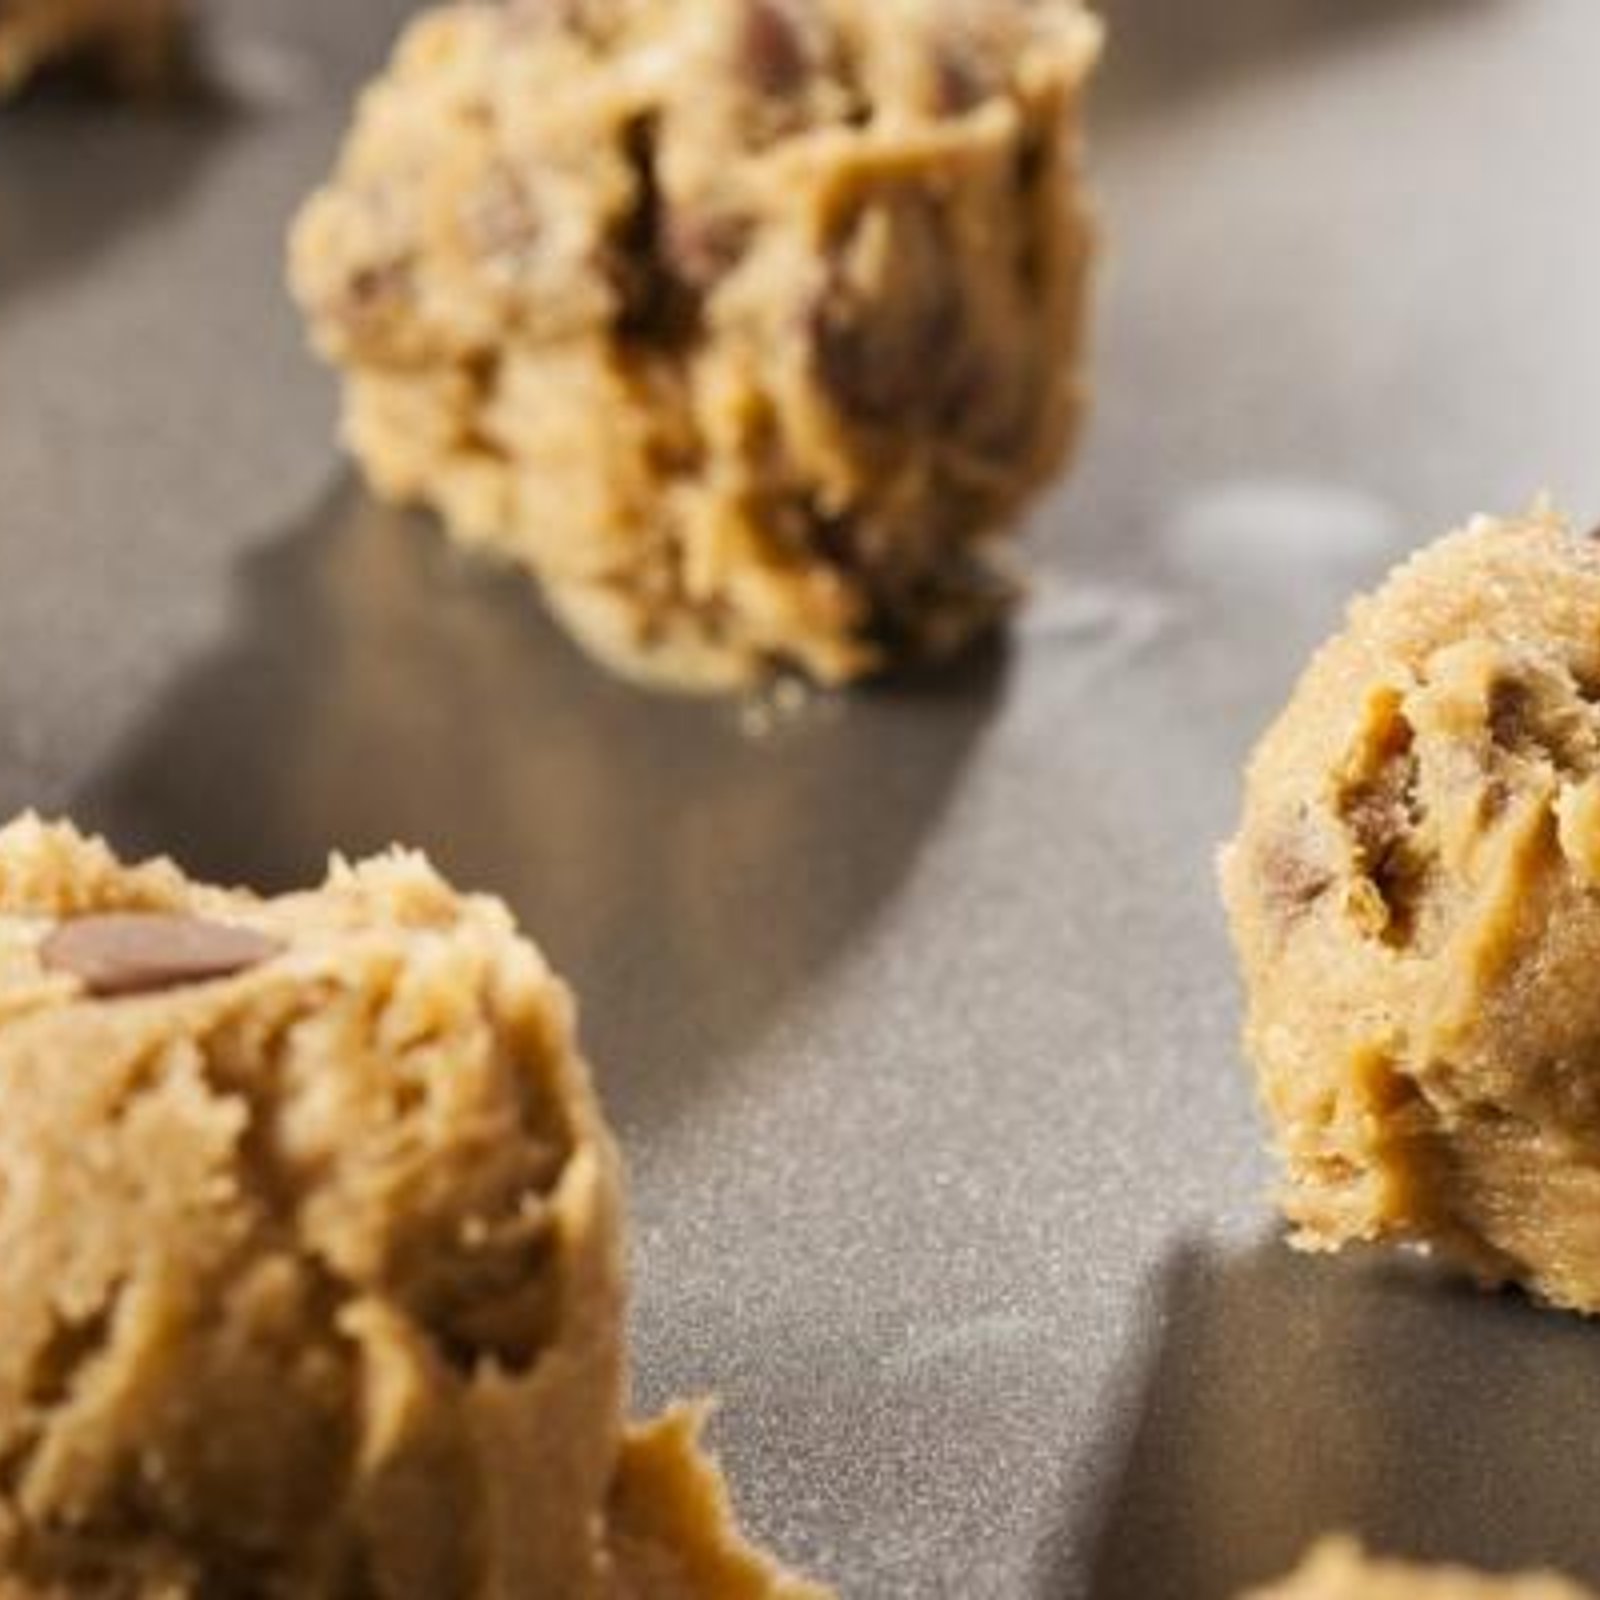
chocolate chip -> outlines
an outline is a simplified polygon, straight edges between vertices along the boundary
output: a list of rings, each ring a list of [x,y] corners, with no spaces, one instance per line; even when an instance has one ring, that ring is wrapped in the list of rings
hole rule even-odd
[[[401,306],[412,291],[414,269],[410,261],[395,260],[363,267],[352,273],[327,307],[329,315],[346,326],[353,337],[377,327]]]
[[[930,426],[941,416],[969,366],[973,344],[969,305],[963,292],[961,247],[944,200],[936,195],[912,190],[882,193],[838,218],[830,251],[832,270],[810,305],[808,333],[817,379],[839,410],[864,423]]]
[[[283,950],[283,943],[250,929],[179,915],[148,913],[116,913],[86,916],[63,923],[41,945],[40,956],[45,968],[75,977],[96,997],[117,997],[149,993],[233,976],[272,958]]]
[[[947,42],[936,50],[934,57],[934,74],[937,108],[944,115],[960,115],[970,111],[989,97],[991,86],[981,64],[954,42]]]
[[[1333,871],[1312,857],[1312,843],[1297,830],[1272,836],[1261,851],[1257,863],[1262,896],[1283,921],[1295,921],[1330,889],[1337,880]]]
[[[866,423],[915,422],[922,424],[942,410],[961,356],[963,310],[952,284],[941,281],[921,302],[908,302],[876,317],[874,307],[860,307],[847,296],[826,292],[812,311],[810,331],[820,381],[843,412]]]
[[[680,282],[699,292],[712,288],[737,265],[748,247],[752,230],[750,219],[723,213],[686,210],[671,213],[664,224],[664,251],[673,271]]]
[[[1514,750],[1528,742],[1536,711],[1535,695],[1529,685],[1515,678],[1499,677],[1490,684],[1487,700],[1486,719],[1492,741],[1503,749]]]
[[[888,337],[840,305],[827,301],[814,312],[811,330],[821,382],[844,412],[862,421],[886,423],[918,409],[918,401],[925,395],[926,374],[910,356],[907,341]]]
[[[601,253],[602,269],[611,280],[619,303],[616,332],[626,342],[663,348],[681,347],[693,335],[698,309],[689,285],[677,277],[670,257],[669,220],[659,174],[659,119],[653,113],[636,118],[623,129],[622,154],[633,175],[633,201],[612,229]]]
[[[1033,449],[1042,409],[1041,375],[1030,367],[1025,356],[1011,361],[975,345],[959,363],[953,363],[938,415],[939,425],[983,459],[1008,463],[1026,459]]]
[[[1050,169],[1055,153],[1055,147],[1047,140],[1037,135],[1031,135],[1024,138],[1019,147],[1015,159],[1015,178],[1018,189],[1025,194],[1031,193]]]
[[[1480,816],[1485,823],[1492,823],[1505,814],[1510,805],[1514,791],[1504,777],[1491,774],[1486,780],[1479,798]]]
[[[1600,762],[1600,728],[1595,721],[1594,708],[1574,675],[1565,672],[1559,679],[1544,675],[1532,681],[1505,676],[1497,677],[1488,688],[1485,722],[1493,744],[1510,754],[1550,762],[1560,773],[1587,778]]]
[[[742,65],[749,78],[763,94],[778,97],[788,96],[803,86],[809,75],[811,63],[803,30],[788,0],[746,0],[744,19],[739,48]]]

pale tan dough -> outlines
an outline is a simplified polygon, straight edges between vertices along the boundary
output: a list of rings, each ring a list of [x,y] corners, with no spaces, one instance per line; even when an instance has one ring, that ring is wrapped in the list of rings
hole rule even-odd
[[[577,637],[620,672],[680,688],[725,689],[793,668],[830,684],[859,676],[898,656],[955,647],[1013,597],[995,557],[1023,506],[1063,463],[1078,425],[1089,232],[1077,156],[1080,99],[1099,47],[1099,26],[1076,0],[524,0],[445,6],[418,19],[363,102],[333,180],[307,204],[294,233],[291,276],[321,351],[344,371],[346,439],[380,495],[435,507],[456,536],[527,566]]]
[[[164,78],[172,65],[185,0],[0,0],[0,96],[17,88],[41,66],[71,58],[92,56],[106,64],[119,79],[133,87],[152,87]]]
[[[1588,1592],[1559,1577],[1545,1574],[1491,1578],[1460,1567],[1427,1567],[1367,1557],[1356,1543],[1345,1539],[1329,1539],[1320,1544],[1293,1577],[1247,1596],[1243,1600],[1594,1600]]]
[[[1240,834],[1224,855],[1224,886],[1248,996],[1247,1041],[1288,1174],[1284,1205],[1307,1249],[1383,1240],[1431,1246],[1488,1282],[1515,1281],[1556,1305],[1600,1312],[1600,746],[1600,548],[1542,510],[1515,522],[1480,521],[1418,555],[1351,610],[1346,630],[1320,651],[1249,765]]]
[[[575,1041],[570,997],[496,900],[458,895],[415,855],[334,867],[322,888],[269,901],[190,883],[169,863],[124,867],[99,843],[27,818],[0,832],[0,1433],[0,1594],[7,1600],[254,1600],[814,1600],[822,1592],[786,1576],[741,1541],[690,1412],[626,1433],[622,1205],[618,1163]]]

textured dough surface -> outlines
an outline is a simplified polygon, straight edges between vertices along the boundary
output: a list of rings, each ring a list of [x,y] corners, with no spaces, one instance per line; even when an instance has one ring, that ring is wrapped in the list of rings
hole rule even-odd
[[[162,1600],[531,1600],[535,1597],[723,1598],[810,1595],[742,1544],[688,1412],[626,1437],[621,1208],[618,1165],[575,1043],[569,996],[497,901],[458,896],[419,858],[400,855],[334,869],[321,889],[271,900],[194,885],[166,862],[128,868],[71,830],[25,819],[0,832],[0,1298],[0,1595]],[[130,961],[128,920],[160,929],[170,961]],[[207,978],[191,936],[197,922],[224,951]]]
[[[291,275],[321,351],[346,372],[346,437],[378,493],[436,508],[456,535],[526,565],[579,639],[622,672],[684,688],[728,688],[792,667],[831,683],[868,673],[891,656],[953,647],[993,618],[1012,595],[991,557],[1009,523],[1065,458],[1082,409],[1079,368],[1090,236],[1076,167],[1079,100],[1099,47],[1099,28],[1078,0],[517,0],[447,6],[419,18],[362,104],[333,181],[308,203],[294,234]]]
[[[1331,1539],[1318,1546],[1297,1574],[1277,1585],[1254,1593],[1245,1600],[1593,1600],[1586,1591],[1556,1576],[1487,1577],[1460,1567],[1425,1567],[1367,1557],[1352,1541]]]
[[[1600,1311],[1600,859],[1600,546],[1542,512],[1508,524],[1484,520],[1422,552],[1351,610],[1345,630],[1318,654],[1249,765],[1242,829],[1225,855],[1224,885],[1248,995],[1247,1042],[1287,1168],[1286,1209],[1308,1248],[1384,1239],[1432,1246],[1489,1282],[1516,1281],[1557,1305]]]
[[[183,0],[0,0],[0,95],[15,89],[44,64],[91,53],[105,61],[119,77],[133,86],[150,86],[161,79],[170,65]]]

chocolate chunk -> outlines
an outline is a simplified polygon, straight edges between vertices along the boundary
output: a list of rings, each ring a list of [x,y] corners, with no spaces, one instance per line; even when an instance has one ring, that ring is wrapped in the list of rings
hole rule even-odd
[[[1372,779],[1348,789],[1340,798],[1340,810],[1363,864],[1367,871],[1377,870],[1403,846],[1418,820],[1417,788],[1419,769],[1416,757],[1408,751],[1395,757]]]
[[[1517,750],[1529,741],[1536,710],[1535,696],[1529,685],[1515,678],[1499,677],[1491,683],[1488,693],[1486,719],[1492,741],[1505,750]]]
[[[958,241],[941,197],[912,190],[885,193],[841,219],[832,253],[833,271],[811,306],[809,332],[818,380],[839,410],[864,423],[926,426],[941,415],[967,364],[969,303],[963,293]]]
[[[938,413],[939,424],[981,458],[1003,464],[1025,461],[1033,450],[1043,408],[1040,389],[1045,377],[1029,366],[1026,355],[1008,363],[974,341],[952,364]]]
[[[1296,829],[1272,837],[1259,853],[1257,866],[1263,899],[1286,922],[1296,920],[1336,883],[1336,873],[1313,857],[1313,843]]]
[[[142,994],[230,977],[272,958],[283,950],[283,943],[252,930],[180,915],[145,913],[89,915],[63,923],[41,944],[40,958],[47,969],[77,977],[93,996],[112,997]]]
[[[1024,138],[1018,149],[1015,160],[1015,179],[1019,191],[1026,195],[1033,191],[1051,168],[1056,154],[1056,147],[1043,137],[1032,135]]]
[[[1567,673],[1559,679],[1547,677],[1538,682],[1506,676],[1497,677],[1489,686],[1485,722],[1494,745],[1511,754],[1546,761],[1568,776],[1588,777],[1600,761],[1600,729],[1596,723],[1593,704],[1574,675]]]
[[[810,330],[820,382],[843,411],[860,421],[879,424],[923,422],[943,410],[962,353],[962,307],[952,289],[897,308],[896,316],[876,322],[845,294],[825,293],[812,312]]]
[[[392,317],[413,290],[414,268],[409,261],[393,260],[382,263],[367,265],[352,273],[327,305],[328,315],[343,324],[347,333],[354,338],[381,326],[386,318]]]
[[[1437,874],[1433,847],[1425,841],[1421,759],[1412,725],[1397,708],[1369,730],[1365,772],[1338,794],[1337,808],[1355,851],[1357,868],[1370,885],[1368,897],[1377,914],[1367,931],[1395,948],[1411,943],[1418,931],[1430,883]]]
[[[821,382],[842,410],[859,420],[883,424],[921,412],[919,402],[928,394],[926,369],[915,359],[911,341],[890,336],[901,332],[900,328],[881,330],[870,327],[848,307],[825,301],[814,313],[811,328]]]
[[[737,265],[748,247],[752,231],[750,219],[724,213],[687,210],[670,213],[664,227],[665,254],[678,280],[692,289],[703,292],[713,287]]]
[[[740,44],[741,63],[748,77],[763,94],[778,97],[791,95],[804,85],[810,73],[811,61],[802,27],[788,0],[747,0]]]
[[[658,118],[648,114],[631,121],[623,131],[622,151],[634,178],[633,203],[618,220],[602,252],[603,269],[614,285],[619,304],[617,332],[624,341],[663,348],[681,347],[693,334],[697,309],[690,287],[676,276],[670,256],[669,221],[660,182]]]
[[[1505,814],[1512,800],[1514,791],[1504,777],[1492,774],[1486,780],[1479,798],[1479,812],[1483,822],[1492,823]]]
[[[934,75],[937,109],[944,115],[962,115],[988,99],[993,89],[981,63],[962,47],[959,41],[947,41],[936,49],[934,56]]]

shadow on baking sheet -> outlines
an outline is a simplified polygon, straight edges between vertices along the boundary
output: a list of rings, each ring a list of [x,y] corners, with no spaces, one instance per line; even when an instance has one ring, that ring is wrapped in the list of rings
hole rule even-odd
[[[0,108],[0,313],[34,284],[52,283],[88,266],[124,236],[160,226],[163,214],[180,200],[242,122],[247,113],[223,93],[198,86],[179,97],[145,105],[117,102],[76,85],[28,95],[21,104]]]
[[[1298,64],[1312,54],[1376,38],[1421,23],[1457,23],[1495,0],[1207,0],[1201,5],[1169,0],[1097,0],[1109,27],[1111,52],[1094,94],[1098,112],[1113,126],[1125,116],[1157,110],[1207,92],[1229,89],[1259,74]]]
[[[731,705],[646,695],[599,673],[555,632],[520,575],[459,558],[433,529],[343,489],[246,566],[236,627],[212,657],[195,662],[153,716],[76,800],[77,814],[128,850],[173,852],[201,876],[273,889],[314,880],[332,847],[356,855],[403,841],[426,849],[455,881],[504,893],[589,1004],[584,1033],[623,1133],[670,1114],[769,1021],[788,995],[841,953],[903,876],[949,798],[1003,682],[1000,651],[979,652],[938,680],[813,703],[756,737]]]
[[[1431,1560],[1459,1560],[1491,1570],[1555,1566],[1583,1579],[1600,1580],[1600,1518],[1594,1516],[1600,1412],[1600,1342],[1593,1327],[1574,1317],[1539,1310],[1513,1294],[1484,1296],[1419,1263],[1387,1258],[1322,1261],[1299,1257],[1274,1240],[1237,1256],[1191,1246],[1172,1260],[1163,1282],[1158,1338],[1105,1450],[1111,1462],[1100,1525],[1088,1535],[1091,1600],[1227,1600],[1294,1567],[1308,1545],[1326,1531],[1354,1531],[1376,1549]],[[1041,1595],[1072,1593],[1077,1564],[1046,1575]]]

